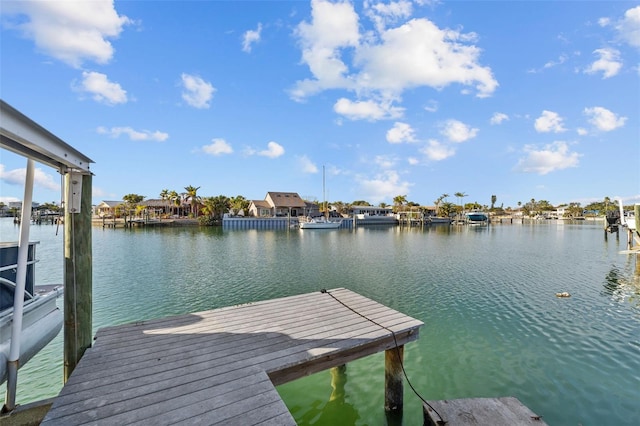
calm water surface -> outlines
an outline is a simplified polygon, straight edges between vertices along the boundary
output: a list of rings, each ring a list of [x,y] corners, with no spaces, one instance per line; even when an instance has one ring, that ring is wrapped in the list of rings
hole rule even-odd
[[[110,325],[344,286],[425,322],[418,341],[405,346],[405,368],[414,387],[427,399],[515,396],[552,425],[636,425],[640,418],[640,271],[634,257],[617,253],[626,248],[626,235],[603,237],[602,223],[542,223],[530,225],[493,225],[489,227],[361,228],[356,230],[308,231],[224,231],[218,228],[116,229],[93,228],[94,329]],[[422,424],[421,403],[405,385],[405,406],[402,418],[387,418],[384,413],[384,354],[377,354],[349,364],[337,390],[332,389],[329,370],[277,388],[299,424],[346,425]],[[57,395],[62,385],[62,334],[19,372],[19,404]],[[32,226],[31,240],[39,240],[36,274],[39,283],[62,283],[62,228],[57,234],[55,225]],[[1,219],[0,226],[2,241],[17,240],[18,231],[9,219]],[[555,293],[569,291],[571,298],[555,298]]]

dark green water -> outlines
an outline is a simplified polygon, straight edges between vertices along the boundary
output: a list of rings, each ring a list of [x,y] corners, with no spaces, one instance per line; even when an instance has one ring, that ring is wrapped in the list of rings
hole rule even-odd
[[[546,222],[532,225],[493,225],[489,227],[459,227],[437,226],[423,229],[361,228],[355,230],[307,231],[224,231],[218,228],[184,228],[119,230],[93,228],[94,328],[149,318],[199,311],[246,302],[315,291],[343,286],[424,321],[419,340],[405,347],[405,368],[414,387],[427,399],[448,399],[468,397],[516,396],[551,425],[636,425],[640,416],[640,279],[635,257],[617,253],[626,248],[626,235],[604,239],[601,223]],[[378,354],[349,364],[335,391],[329,370],[279,387],[280,393],[299,424],[332,425],[422,425],[421,402],[405,384],[405,408],[401,418],[386,418],[384,411],[384,354]],[[20,371],[18,402],[23,403],[56,395],[62,385],[62,335]],[[62,281],[62,229],[56,237],[54,226],[33,226],[30,240],[39,240],[37,278],[42,284]],[[4,218],[0,223],[2,241],[17,239],[17,228]],[[556,298],[556,292],[570,292],[572,298]]]

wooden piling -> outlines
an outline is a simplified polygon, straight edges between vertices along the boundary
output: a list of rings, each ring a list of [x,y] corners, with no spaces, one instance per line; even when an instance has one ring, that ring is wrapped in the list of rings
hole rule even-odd
[[[65,198],[64,239],[64,364],[63,381],[66,382],[86,350],[92,344],[92,257],[91,218],[92,175],[68,172],[65,175]]]
[[[399,346],[385,351],[385,411],[401,411],[403,407],[403,369],[402,364],[403,360],[404,346]]]

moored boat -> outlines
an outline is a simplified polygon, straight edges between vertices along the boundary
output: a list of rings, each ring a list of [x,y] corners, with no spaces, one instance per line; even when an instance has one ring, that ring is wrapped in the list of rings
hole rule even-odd
[[[305,216],[298,218],[299,224],[299,229],[336,229],[340,227],[342,223],[342,219],[336,220],[331,220],[324,217],[320,217],[314,218]]]
[[[429,223],[432,224],[445,224],[449,225],[452,223],[452,219],[448,217],[429,216]]]
[[[340,227],[342,223],[342,219],[332,220],[329,217],[325,194],[325,170],[323,165],[323,198],[324,216],[320,217],[316,217],[304,216],[298,218],[299,228],[302,229],[336,229]]]
[[[23,367],[29,360],[43,348],[58,334],[62,327],[63,319],[62,313],[56,304],[57,297],[62,294],[62,286],[35,286],[35,264],[37,260],[35,256],[37,242],[29,242],[26,278],[22,316],[22,331],[20,335],[19,356],[19,367]],[[7,363],[10,353],[15,308],[14,299],[16,284],[18,249],[18,243],[0,243],[0,383],[4,383],[7,379],[8,372]]]
[[[623,227],[627,227],[629,230],[634,231],[636,230],[635,216],[633,212],[625,212],[622,200],[618,198],[620,217],[620,223]]]
[[[488,215],[484,212],[478,211],[473,211],[465,213],[466,218],[469,223],[488,223],[489,217],[488,219]]]
[[[398,225],[398,219],[396,215],[377,215],[361,214],[357,214],[353,216],[358,225]]]

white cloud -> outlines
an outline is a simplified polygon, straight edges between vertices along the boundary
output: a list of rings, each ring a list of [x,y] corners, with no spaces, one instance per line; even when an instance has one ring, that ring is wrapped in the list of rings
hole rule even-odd
[[[563,126],[563,118],[559,116],[556,112],[551,111],[543,110],[542,115],[535,120],[534,128],[535,126],[536,131],[543,133],[552,132],[557,133],[567,131]]]
[[[416,142],[415,133],[414,129],[410,125],[406,123],[399,122],[395,122],[393,127],[387,131],[386,138],[389,143],[396,144],[406,142]]]
[[[230,154],[234,152],[230,144],[223,139],[219,138],[213,138],[211,144],[202,147],[202,151],[208,154],[215,156],[219,156],[225,154]]]
[[[448,146],[441,143],[436,140],[429,140],[428,144],[419,151],[426,156],[428,160],[435,161],[440,161],[450,157],[454,155],[456,151],[453,147]]]
[[[313,77],[296,83],[290,94],[296,100],[302,100],[323,90],[336,88],[352,90],[361,95],[374,94],[383,99],[396,99],[407,89],[424,86],[440,89],[454,83],[475,87],[478,97],[490,96],[498,86],[490,68],[479,65],[480,49],[470,43],[476,40],[475,34],[464,34],[459,31],[439,28],[428,19],[412,19],[399,26],[387,29],[386,24],[406,17],[411,5],[404,2],[375,5],[367,10],[379,18],[376,22],[378,32],[359,34],[359,18],[352,4],[346,2],[332,3],[322,0],[312,0],[312,22],[303,21],[298,26],[295,33],[302,51],[302,62],[308,66]]]
[[[387,25],[392,24],[403,18],[408,18],[412,13],[412,3],[405,0],[401,0],[399,1],[392,1],[388,3],[369,3],[365,2],[364,6],[368,17],[372,20],[378,32],[383,31]]]
[[[475,137],[478,132],[478,128],[472,128],[461,122],[460,121],[451,119],[446,121],[443,125],[440,133],[446,137],[449,141],[459,143],[464,142]]]
[[[6,170],[4,165],[0,163],[0,180],[12,185],[16,185],[23,186],[25,182],[26,172],[26,168],[22,168],[10,170]],[[61,187],[59,183],[52,175],[48,174],[41,169],[36,167],[34,170],[34,186],[45,188],[50,190],[59,191]]]
[[[434,100],[429,100],[431,101],[428,101],[426,106],[424,106],[424,109],[429,112],[436,112],[438,109],[438,102]]]
[[[115,9],[113,0],[95,0],[91,1],[2,1],[2,15],[16,16],[15,21],[5,22],[5,26],[19,30],[25,37],[33,40],[38,48],[45,53],[74,67],[79,68],[85,60],[89,60],[101,64],[108,63],[113,57],[114,49],[109,40],[119,36],[125,25],[132,23],[126,16],[120,16]]]
[[[243,38],[243,45],[242,50],[245,52],[250,53],[252,49],[252,45],[260,41],[261,39],[262,24],[260,22],[256,30],[249,30],[244,33]]]
[[[472,37],[454,30],[441,29],[427,19],[412,19],[400,27],[389,29],[380,35],[380,43],[362,45],[356,50],[354,64],[362,69],[356,79],[359,87],[398,95],[408,88],[426,86],[440,89],[454,83],[470,86],[475,85],[478,97],[490,96],[499,85],[492,75],[491,69],[478,64],[480,49],[475,46],[466,44]]]
[[[509,116],[506,114],[498,112],[494,113],[490,120],[490,124],[495,125],[500,124],[504,121],[505,121],[509,120]]]
[[[383,169],[389,169],[393,167],[397,164],[397,159],[392,156],[381,155],[377,155],[374,159],[374,163],[378,166]]]
[[[379,103],[372,100],[366,101],[355,101],[355,102],[345,98],[340,98],[334,105],[334,111],[338,114],[342,115],[351,120],[366,120],[375,121],[385,119],[401,117],[404,111],[404,108],[394,107],[389,103]]]
[[[568,57],[567,55],[563,54],[564,55],[560,55],[556,61],[550,61],[546,63],[545,63],[543,68],[551,68],[562,64],[567,61]]]
[[[588,134],[588,130],[584,128],[577,128],[576,131],[580,136],[584,136]]]
[[[618,50],[611,48],[603,48],[601,49],[597,49],[592,53],[599,55],[599,59],[594,62],[588,67],[586,68],[584,72],[590,74],[594,74],[599,72],[603,72],[603,79],[612,77],[618,74],[623,65],[620,59],[620,53]]]
[[[527,173],[535,173],[541,175],[545,175],[551,172],[573,167],[577,167],[581,154],[569,151],[569,147],[566,142],[558,141],[551,144],[547,145],[538,151],[535,146],[527,145],[523,148],[527,157],[521,158],[515,168],[516,171]]]
[[[82,74],[83,79],[79,86],[75,86],[75,90],[91,94],[93,99],[98,102],[111,105],[126,103],[128,100],[126,91],[118,83],[110,82],[105,74],[94,72],[90,72],[84,71]]]
[[[418,165],[420,160],[414,157],[409,157],[407,160],[407,162],[411,165]]]
[[[410,182],[401,181],[399,174],[395,171],[391,170],[385,170],[372,179],[369,179],[361,176],[357,178],[360,188],[358,192],[365,199],[369,200],[375,204],[386,200],[390,200],[399,194],[408,194],[411,186]]]
[[[630,45],[640,49],[640,6],[637,6],[626,11],[623,19],[621,19],[616,27],[621,38]]]
[[[209,103],[216,89],[208,82],[205,81],[200,77],[183,73],[181,77],[183,87],[182,98],[184,100],[191,106],[196,108],[203,109],[209,108]]]
[[[358,23],[359,17],[355,12],[352,5],[347,3],[332,3],[322,0],[312,0],[312,17],[311,22],[301,22],[295,30],[302,52],[302,59],[308,66],[315,79],[299,81],[291,92],[292,98],[299,100],[325,89],[350,87],[352,85],[345,75],[348,71],[347,67],[340,58],[340,49],[357,46],[359,41]]]
[[[265,150],[257,151],[251,148],[247,148],[245,151],[245,155],[257,155],[264,156],[270,158],[276,158],[281,156],[285,153],[285,149],[279,144],[273,141],[272,141],[267,144],[267,149]]]
[[[299,167],[302,171],[304,173],[313,174],[318,172],[318,167],[305,155],[303,155],[297,158]]]
[[[157,131],[142,130],[138,131],[130,127],[113,127],[109,129],[102,127],[98,127],[96,131],[100,134],[106,134],[114,138],[118,138],[120,135],[124,134],[128,136],[131,141],[157,141],[162,142],[168,139],[169,137],[168,133]]]
[[[601,131],[611,131],[624,125],[628,117],[619,117],[614,113],[602,107],[584,108],[584,114],[589,117],[589,122]]]

